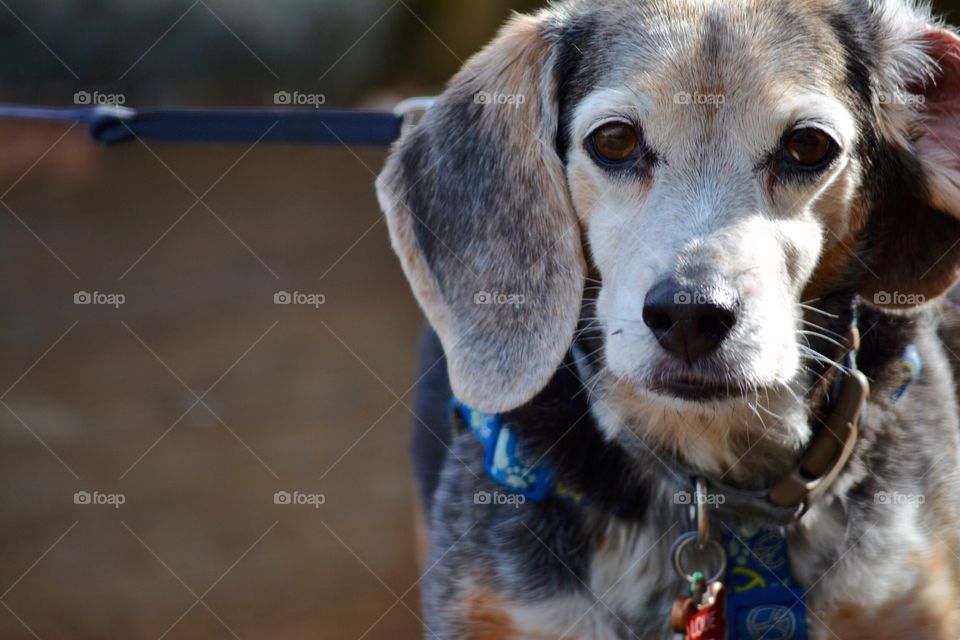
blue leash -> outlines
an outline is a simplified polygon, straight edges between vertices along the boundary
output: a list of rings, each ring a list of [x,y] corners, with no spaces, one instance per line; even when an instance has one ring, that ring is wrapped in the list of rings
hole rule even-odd
[[[729,638],[739,640],[808,640],[808,623],[804,592],[794,581],[788,552],[788,542],[782,530],[761,528],[740,531],[735,534],[731,529],[724,537],[728,561],[726,579],[728,591],[726,612]]]
[[[139,110],[116,106],[69,107],[63,108],[22,105],[0,105],[0,118],[8,118],[85,123],[91,138],[104,145],[111,145],[135,139],[189,143],[289,143],[335,145],[389,145],[400,137],[404,124],[414,111],[423,110],[422,103],[403,109],[403,102],[396,112],[322,109],[252,108],[155,108]]]

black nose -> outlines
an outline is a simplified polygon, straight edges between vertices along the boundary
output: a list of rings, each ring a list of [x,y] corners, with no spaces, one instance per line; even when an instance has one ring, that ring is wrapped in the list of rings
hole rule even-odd
[[[644,305],[643,319],[663,348],[690,363],[716,349],[735,325],[740,307],[740,297],[733,288],[721,282],[688,286],[684,286],[671,278],[658,283],[647,294]]]

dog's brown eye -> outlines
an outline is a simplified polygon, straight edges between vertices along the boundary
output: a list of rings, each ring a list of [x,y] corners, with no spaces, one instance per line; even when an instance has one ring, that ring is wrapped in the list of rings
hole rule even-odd
[[[593,148],[598,156],[603,160],[610,163],[622,163],[630,160],[634,157],[640,146],[639,137],[635,128],[628,124],[620,122],[613,122],[600,127],[591,135]]]
[[[833,148],[833,143],[830,137],[819,129],[805,128],[792,132],[786,142],[786,149],[791,159],[801,165],[811,167],[823,163],[829,156]]]

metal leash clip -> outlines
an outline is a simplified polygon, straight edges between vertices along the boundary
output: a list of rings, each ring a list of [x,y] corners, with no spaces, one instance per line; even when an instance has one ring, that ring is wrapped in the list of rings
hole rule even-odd
[[[671,552],[675,571],[690,584],[689,595],[680,597],[675,600],[671,614],[671,620],[674,631],[684,634],[688,640],[720,640],[726,636],[726,623],[724,618],[725,592],[723,581],[727,566],[726,552],[720,543],[711,538],[708,508],[708,490],[706,481],[699,477],[695,479],[694,501],[693,505],[696,530],[681,534],[675,541]]]
[[[717,581],[722,577],[726,569],[726,556],[722,544],[710,538],[710,525],[709,521],[707,484],[703,478],[697,478],[695,482],[694,505],[696,530],[681,534],[674,543],[672,553],[674,567],[678,574],[689,582],[693,582],[693,576],[696,570],[688,572],[685,567],[688,563],[687,556],[691,550],[695,553],[691,564],[704,563],[714,558],[718,560],[710,566],[718,566],[717,572],[702,571],[702,574],[711,576],[707,582]]]
[[[397,104],[393,111],[395,115],[402,117],[403,121],[402,128],[402,133],[406,133],[417,126],[429,109],[436,101],[436,97],[422,96],[405,99]]]

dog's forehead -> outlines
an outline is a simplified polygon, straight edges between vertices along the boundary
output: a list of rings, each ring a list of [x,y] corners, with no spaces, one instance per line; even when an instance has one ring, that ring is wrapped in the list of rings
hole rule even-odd
[[[586,10],[585,18],[590,27],[587,57],[597,55],[606,63],[594,69],[602,74],[600,85],[627,84],[638,81],[667,91],[673,86],[684,85],[702,89],[722,89],[731,96],[772,83],[829,92],[840,92],[847,84],[845,38],[849,36],[837,18],[839,13],[835,3],[818,0],[775,2],[768,0],[653,0],[646,2],[608,1]],[[582,32],[573,29],[574,36]]]
[[[667,64],[680,62],[686,70],[696,61],[704,72],[720,70],[731,65],[741,70],[751,60],[775,66],[785,73],[822,76],[824,71],[837,70],[836,61],[844,56],[844,27],[836,21],[840,15],[850,15],[850,5],[834,0],[602,0],[598,2],[580,2],[579,10],[566,14],[588,19],[593,27],[593,46],[609,49],[611,63],[621,56],[640,56],[645,62]],[[832,57],[834,64],[823,65],[825,56]],[[865,20],[868,12],[867,3],[861,3]],[[829,73],[834,81],[842,74]],[[813,68],[818,62],[823,68]]]
[[[789,2],[765,0],[651,0],[647,2],[607,1],[585,7],[584,24],[590,24],[588,43],[582,41],[584,29],[577,32],[584,62],[591,70],[580,74],[580,82],[590,88],[582,91],[574,112],[584,119],[632,105],[641,111],[640,119],[654,125],[666,142],[703,134],[705,128],[754,133],[760,146],[766,126],[768,135],[779,135],[779,128],[810,104],[813,97],[831,98],[836,107],[851,97],[845,34],[837,19],[837,3],[824,0],[805,0]],[[592,56],[603,62],[590,65]]]

